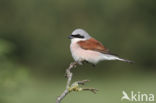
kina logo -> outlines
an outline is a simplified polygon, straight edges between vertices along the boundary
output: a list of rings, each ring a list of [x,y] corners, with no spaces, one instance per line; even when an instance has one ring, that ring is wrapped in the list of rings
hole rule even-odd
[[[122,91],[122,95],[124,96],[121,97],[121,101],[125,100],[130,101],[132,101],[137,102],[135,101],[142,102],[150,102],[154,101],[154,94],[150,93],[149,94],[145,93],[137,92],[132,91],[129,93],[131,95],[127,95],[129,94],[127,93],[124,91]]]

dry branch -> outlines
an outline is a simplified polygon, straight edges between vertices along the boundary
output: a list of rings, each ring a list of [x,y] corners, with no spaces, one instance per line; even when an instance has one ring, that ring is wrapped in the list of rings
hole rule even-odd
[[[80,85],[84,85],[86,81],[87,82],[90,80],[75,81],[77,82],[75,82],[71,84],[71,83],[72,78],[72,74],[71,69],[76,67],[78,65],[77,62],[72,62],[66,70],[66,75],[65,76],[67,77],[67,81],[66,88],[62,94],[57,98],[56,103],[60,103],[63,98],[69,93],[73,91],[90,91],[94,93],[96,93],[97,89],[93,88],[82,88],[78,86]],[[71,85],[70,87],[70,83]]]

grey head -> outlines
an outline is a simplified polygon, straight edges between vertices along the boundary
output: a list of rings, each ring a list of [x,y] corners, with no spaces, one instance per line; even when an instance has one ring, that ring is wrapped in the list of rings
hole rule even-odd
[[[80,39],[84,39],[82,40],[86,39],[85,40],[92,38],[91,37],[85,30],[81,29],[76,29],[72,32],[71,36],[70,34],[68,38],[71,39],[77,38]]]

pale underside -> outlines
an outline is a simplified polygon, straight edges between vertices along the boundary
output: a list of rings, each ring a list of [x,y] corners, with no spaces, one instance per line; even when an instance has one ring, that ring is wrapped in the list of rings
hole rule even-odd
[[[78,40],[75,40],[71,42],[70,48],[72,55],[72,56],[76,62],[77,61],[80,65],[82,61],[87,61],[94,64],[98,63],[99,61],[106,60],[116,60],[120,59],[116,56],[108,54],[101,53],[97,51],[91,50],[86,50],[80,47],[77,43]]]

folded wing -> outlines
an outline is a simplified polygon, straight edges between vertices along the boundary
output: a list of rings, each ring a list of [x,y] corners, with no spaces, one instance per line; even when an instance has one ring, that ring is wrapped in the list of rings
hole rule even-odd
[[[103,43],[101,43],[95,39],[94,38],[90,38],[90,39],[83,41],[79,41],[78,43],[80,47],[86,50],[92,50],[100,52],[106,54],[111,54],[109,50],[110,49],[105,48],[102,44]]]

